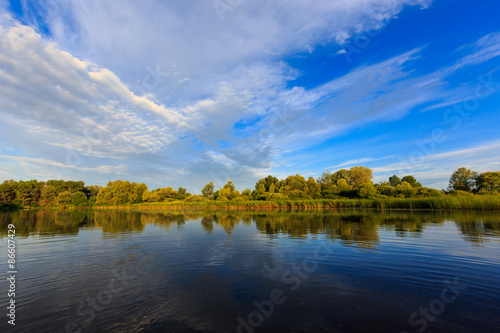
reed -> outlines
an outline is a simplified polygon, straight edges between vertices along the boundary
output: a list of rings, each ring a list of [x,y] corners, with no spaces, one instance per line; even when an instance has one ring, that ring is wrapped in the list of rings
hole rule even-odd
[[[323,208],[336,209],[355,208],[384,210],[397,209],[424,210],[500,210],[500,196],[472,195],[468,196],[448,196],[425,198],[405,198],[363,199],[328,199],[306,200],[250,201],[227,201],[187,202],[179,201],[156,203],[145,203],[120,206],[101,206],[95,208],[102,209],[120,208],[131,209],[157,209],[180,210],[257,210],[280,209],[319,209]]]

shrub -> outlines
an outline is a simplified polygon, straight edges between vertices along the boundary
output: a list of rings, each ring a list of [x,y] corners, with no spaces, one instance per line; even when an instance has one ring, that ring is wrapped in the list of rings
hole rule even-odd
[[[64,191],[58,194],[57,200],[58,204],[64,206],[70,204],[72,200],[73,196],[73,194],[68,191]]]
[[[303,191],[299,190],[293,190],[288,193],[288,197],[292,200],[310,200],[311,198],[308,194]]]
[[[82,207],[87,206],[88,202],[87,203],[87,198],[85,194],[79,191],[75,193],[71,199],[71,205],[77,206],[78,207]]]
[[[188,197],[183,201],[188,202],[205,202],[210,201],[207,198],[199,195],[192,195]]]
[[[376,189],[375,188],[372,184],[366,183],[368,184],[363,184],[358,188],[357,193],[359,197],[364,198],[369,198],[374,197],[377,193]]]

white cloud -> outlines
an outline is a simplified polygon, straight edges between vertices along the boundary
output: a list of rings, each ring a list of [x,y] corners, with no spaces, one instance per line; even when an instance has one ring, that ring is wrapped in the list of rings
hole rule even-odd
[[[76,165],[59,163],[59,162],[48,160],[36,158],[23,157],[9,156],[0,156],[0,157],[5,158],[24,163],[30,164],[34,163],[52,166],[58,168],[69,168],[74,169],[85,172],[94,172],[112,174],[110,173],[115,173],[121,174],[126,170],[126,166],[122,164],[116,166],[108,165],[102,165],[95,167],[80,167]]]
[[[373,168],[373,172],[377,174],[376,181],[385,180],[390,176],[396,174],[401,176],[410,174],[416,177],[422,183],[427,186],[441,189],[447,187],[449,179],[452,173],[460,167],[466,167],[479,172],[493,171],[500,170],[500,141],[492,141],[479,146],[453,150],[445,152],[426,155],[419,155],[412,164],[408,157],[401,157],[399,161],[382,166]]]
[[[163,98],[175,91],[176,96],[183,98],[184,106],[196,102],[206,93],[214,94],[218,89],[218,82],[226,80],[228,72],[259,59],[273,64],[277,58],[295,52],[312,51],[319,43],[336,42],[368,29],[380,28],[407,5],[425,8],[430,0],[365,0],[335,1],[325,0],[313,1],[301,0],[288,3],[271,2],[262,0],[246,1],[230,12],[220,21],[211,1],[192,2],[171,2],[147,0],[143,3],[127,0],[121,1],[111,0],[104,2],[96,0],[83,1],[69,1],[53,4],[48,11],[45,2],[31,1],[31,6],[44,13],[53,37],[64,49],[81,58],[89,58],[100,65],[120,74],[120,78],[131,85],[139,82],[137,90],[141,90],[141,83],[148,74],[147,68],[159,68],[161,73],[157,94]],[[175,73],[192,79],[189,85],[178,87],[178,79]]]
[[[487,61],[496,57],[500,56],[500,33],[492,33],[483,37],[474,43],[460,48],[459,50],[462,52],[470,52],[471,54],[463,57],[457,64],[451,67],[450,71],[458,70],[465,67],[479,64]]]
[[[401,118],[417,106],[443,96],[442,86],[445,74],[438,72],[420,76],[411,72],[410,65],[420,57],[421,49],[416,49],[381,62],[360,67],[315,89],[288,86],[289,81],[302,75],[280,59],[291,54],[312,51],[319,44],[339,42],[370,29],[379,29],[408,5],[426,8],[431,1],[409,0],[296,1],[287,4],[265,1],[245,1],[220,21],[210,2],[168,2],[148,0],[144,3],[129,1],[90,1],[71,1],[43,3],[33,2],[33,6],[44,13],[51,36],[42,36],[30,28],[4,18],[0,32],[0,110],[2,135],[28,155],[61,163],[72,150],[85,159],[79,171],[99,165],[127,165],[128,175],[150,177],[153,182],[163,181],[188,182],[199,187],[207,182],[207,173],[228,174],[232,179],[240,177],[247,187],[261,174],[280,164],[280,156],[283,152],[304,149],[352,129],[371,123]],[[467,63],[475,63],[497,52],[494,35],[478,42]]]
[[[376,161],[381,159],[371,158],[360,158],[362,159],[350,160],[345,162],[328,168],[328,170],[334,170],[340,168],[347,167],[358,166],[364,163]]]
[[[102,69],[87,61],[82,61],[59,49],[55,43],[45,41],[32,28],[16,24],[8,28],[0,27],[0,42],[0,108],[4,121],[2,127],[22,124],[19,135],[36,135],[46,143],[73,149],[84,155],[88,154],[89,149],[98,155],[113,155],[127,153],[154,152],[163,148],[173,141],[176,134],[184,130],[178,125],[183,123],[183,116],[178,112],[155,103],[144,97],[134,95],[120,80],[115,74],[106,69]]]

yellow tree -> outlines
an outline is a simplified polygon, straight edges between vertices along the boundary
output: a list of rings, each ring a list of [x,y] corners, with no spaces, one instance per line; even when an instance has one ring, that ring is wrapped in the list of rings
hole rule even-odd
[[[367,167],[361,166],[354,166],[356,167],[351,167],[349,171],[349,185],[350,185],[355,189],[359,188],[361,185],[366,184],[372,184],[372,182],[373,174],[371,169]]]

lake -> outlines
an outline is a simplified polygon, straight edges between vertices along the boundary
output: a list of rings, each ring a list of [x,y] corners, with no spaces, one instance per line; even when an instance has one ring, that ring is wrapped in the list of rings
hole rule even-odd
[[[118,210],[64,210],[60,211],[23,211],[0,214],[0,303],[1,313],[0,332],[317,332],[500,332],[500,216],[497,212],[339,211],[209,212],[138,211]],[[9,224],[14,224],[16,233],[15,326],[8,324],[9,287],[7,257]]]

